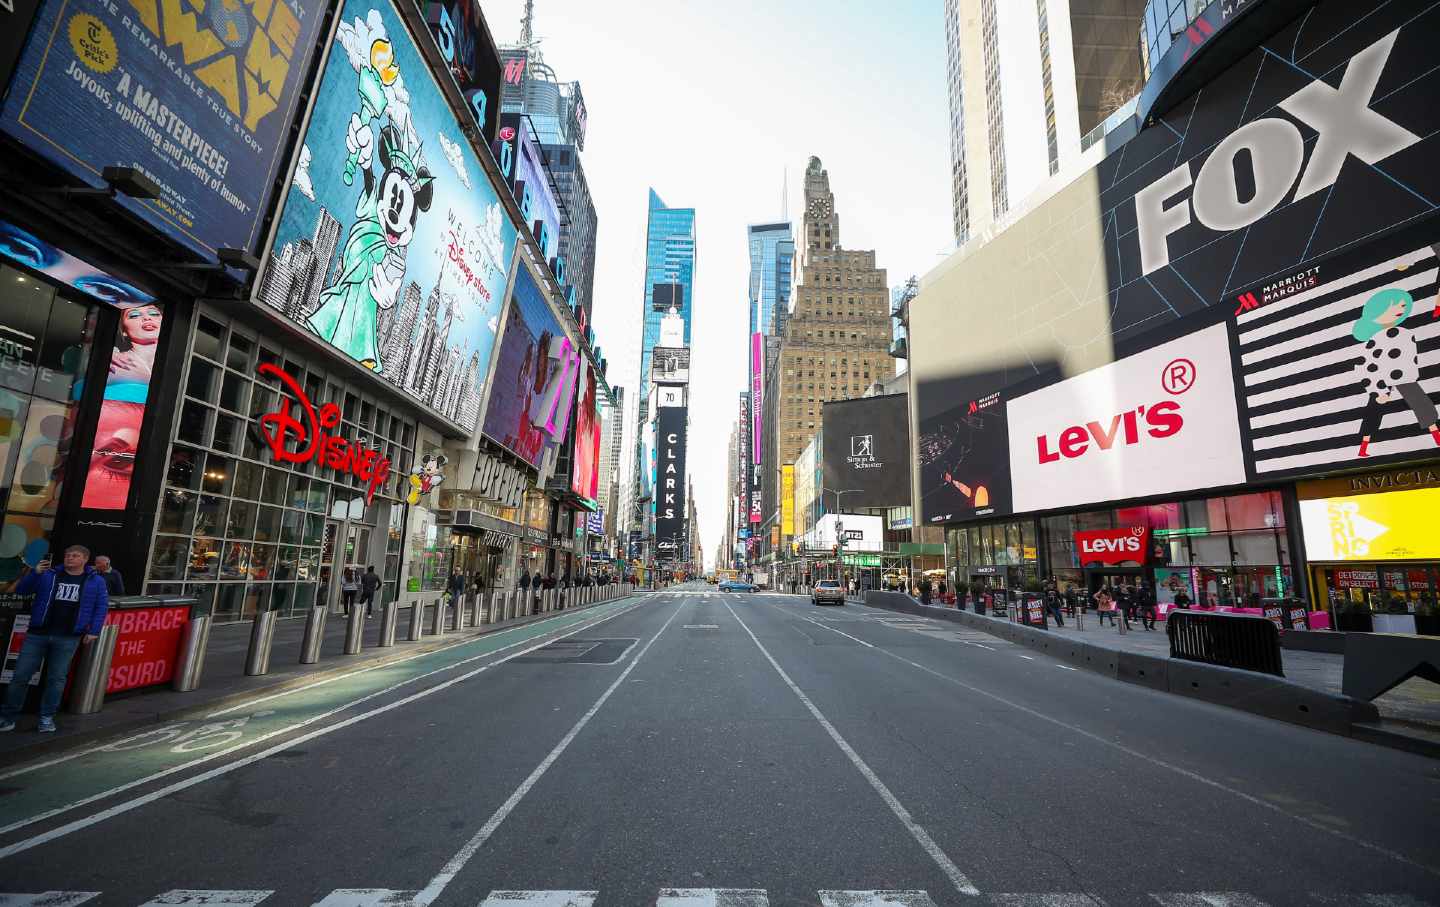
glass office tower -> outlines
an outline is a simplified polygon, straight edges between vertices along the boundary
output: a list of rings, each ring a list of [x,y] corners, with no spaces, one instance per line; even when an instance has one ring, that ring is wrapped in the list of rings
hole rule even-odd
[[[786,222],[749,226],[750,281],[749,288],[750,318],[750,334],[783,335],[784,317],[789,314],[793,263],[795,250],[790,224]]]
[[[690,345],[693,277],[695,261],[695,212],[693,208],[668,208],[652,188],[649,194],[649,211],[646,254],[645,300],[639,385],[643,390],[648,388],[652,350],[659,340],[661,319],[671,307],[676,308],[684,322],[684,339],[686,347]],[[648,396],[648,390],[644,390],[641,397]]]

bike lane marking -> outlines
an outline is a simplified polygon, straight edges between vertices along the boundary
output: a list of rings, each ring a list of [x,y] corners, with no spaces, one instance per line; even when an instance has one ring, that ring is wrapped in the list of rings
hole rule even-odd
[[[469,643],[483,650],[467,656],[456,647],[427,653],[407,663],[385,665],[378,670],[324,687],[301,690],[289,701],[241,717],[215,722],[200,720],[172,723],[141,735],[133,735],[94,750],[64,764],[53,766],[36,782],[6,796],[6,816],[14,820],[0,828],[1,835],[220,758],[305,727],[435,675],[455,669],[475,661],[518,649],[502,659],[461,676],[466,679],[508,659],[549,644],[555,636],[573,635],[643,605],[639,600],[623,607],[618,603],[519,628],[520,636],[509,643],[495,635],[480,637]],[[135,741],[148,736],[158,736],[157,745]],[[196,752],[216,746],[226,747],[196,756]],[[205,740],[212,736],[225,738],[216,743]],[[171,735],[166,732],[181,727],[187,729]],[[4,848],[0,856],[8,855],[12,848]]]

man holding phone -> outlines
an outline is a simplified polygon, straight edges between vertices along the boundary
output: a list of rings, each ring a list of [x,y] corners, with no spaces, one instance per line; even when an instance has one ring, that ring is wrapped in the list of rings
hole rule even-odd
[[[53,568],[48,554],[32,571],[27,569],[14,590],[21,594],[34,594],[29,626],[0,713],[0,732],[15,730],[17,716],[23,706],[31,679],[44,663],[48,665],[40,703],[39,732],[55,732],[54,715],[59,705],[73,657],[82,640],[87,643],[94,641],[104,625],[109,603],[106,581],[89,563],[90,551],[82,545],[71,545],[63,554],[63,568]]]

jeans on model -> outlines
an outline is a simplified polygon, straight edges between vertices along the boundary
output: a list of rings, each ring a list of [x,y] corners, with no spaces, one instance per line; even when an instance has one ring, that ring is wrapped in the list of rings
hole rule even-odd
[[[0,710],[0,719],[14,721],[23,707],[31,679],[41,668],[42,662],[48,666],[42,690],[39,710],[41,718],[53,718],[59,706],[69,671],[70,663],[81,641],[81,636],[26,633],[12,678],[7,689],[3,706]]]

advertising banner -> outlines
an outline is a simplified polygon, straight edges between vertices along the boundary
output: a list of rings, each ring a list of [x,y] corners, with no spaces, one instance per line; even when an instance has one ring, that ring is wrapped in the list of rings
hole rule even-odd
[[[781,496],[781,523],[782,533],[786,536],[792,536],[796,535],[795,524],[795,465],[787,464],[782,467]]]
[[[1307,559],[1314,561],[1440,559],[1440,533],[1435,533],[1435,515],[1440,512],[1440,489],[1429,488],[1416,490],[1299,501]]]
[[[495,369],[495,378],[484,418],[483,434],[538,468],[549,443],[562,436],[577,378],[579,359],[526,263],[522,262],[517,269]]]
[[[1391,243],[1252,287],[1237,295],[1230,322],[1238,351],[1237,378],[1242,387],[1242,412],[1251,474],[1257,478],[1290,476],[1341,465],[1379,464],[1440,454],[1436,401],[1440,399],[1440,303],[1437,291],[1437,268],[1440,264],[1440,227],[1434,228],[1435,245],[1393,247]]]
[[[764,336],[758,332],[751,335],[751,445],[753,465],[758,466],[762,463],[763,441],[763,428]],[[758,487],[757,481],[753,487]]]
[[[488,31],[478,0],[429,0],[427,15],[433,37],[487,142],[493,142],[496,137],[500,107],[500,89],[501,67],[496,47]]]
[[[1231,369],[1229,341],[1223,324],[1212,326],[1008,402],[1007,411],[1014,508],[1021,512],[1238,484],[1245,480]]]
[[[495,160],[506,178],[527,226],[543,252],[545,261],[558,281],[564,282],[563,266],[556,261],[561,223],[560,210],[531,121],[526,115],[518,113],[502,113],[494,147]]]
[[[653,348],[650,381],[659,384],[671,383],[682,384],[689,382],[690,349],[686,347],[658,347]]]
[[[909,441],[907,395],[891,395],[825,403],[822,410],[823,432],[823,488],[846,492],[842,499],[845,506],[851,508],[903,506],[910,501]]]
[[[656,419],[657,449],[656,508],[655,535],[658,550],[676,555],[684,546],[683,534],[686,517],[686,452],[688,407],[660,408]]]
[[[597,410],[597,384],[595,372],[581,361],[585,373],[582,395],[578,405],[572,471],[572,492],[592,503],[598,500],[600,425]]]
[[[444,417],[471,431],[476,428],[516,232],[405,26],[387,0],[348,0],[322,77],[266,267],[256,285],[256,298]]]
[[[929,522],[938,523],[1011,512],[1011,485],[1005,399],[994,388],[1003,377],[998,373],[978,376],[971,382],[961,379],[932,382],[929,395],[918,396],[920,436],[916,448],[922,495],[922,513]],[[967,398],[963,394],[971,385],[987,389],[983,396]],[[925,404],[928,398],[936,404],[936,411],[928,413]]]
[[[1075,533],[1076,551],[1081,567],[1094,564],[1111,565],[1131,564],[1142,565],[1146,563],[1150,529],[1143,526],[1127,526],[1113,529],[1081,531]]]
[[[124,4],[53,0],[43,3],[34,21],[32,36],[15,70],[0,126],[14,138],[93,186],[104,186],[100,175],[106,166],[136,167],[160,186],[160,198],[140,200],[121,194],[116,200],[185,246],[214,260],[217,248],[254,249],[268,206],[269,189],[278,166],[326,5],[319,2],[218,3],[195,6],[158,0],[132,0]]]

